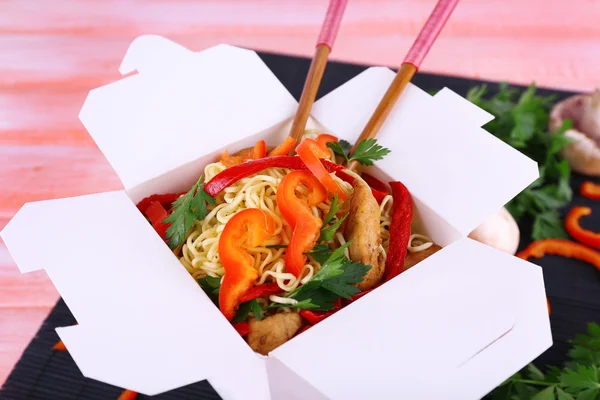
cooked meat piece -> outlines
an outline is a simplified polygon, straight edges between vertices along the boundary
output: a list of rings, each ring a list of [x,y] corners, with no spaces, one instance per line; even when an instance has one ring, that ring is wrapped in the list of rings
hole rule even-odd
[[[252,319],[249,321],[250,331],[247,338],[250,346],[253,350],[261,354],[266,355],[273,350],[292,338],[296,332],[300,329],[302,322],[301,318],[298,313],[291,312],[289,313],[279,313],[265,318],[261,320]]]
[[[434,244],[425,250],[417,252],[408,252],[404,264],[404,270],[408,269],[432,255],[442,248],[438,245]]]
[[[352,261],[361,263],[372,266],[362,281],[356,286],[362,291],[370,289],[377,285],[383,277],[385,266],[385,262],[382,251],[380,252],[381,239],[380,228],[380,211],[379,206],[371,191],[370,187],[361,179],[355,179],[353,184],[354,192],[350,200],[350,209],[347,224],[345,228],[345,240],[352,241],[349,247],[349,253]]]

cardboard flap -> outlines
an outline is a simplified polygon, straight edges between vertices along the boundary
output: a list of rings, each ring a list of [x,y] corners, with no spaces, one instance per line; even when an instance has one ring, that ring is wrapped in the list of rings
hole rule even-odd
[[[530,159],[485,131],[480,127],[491,119],[489,114],[445,88],[433,97],[410,83],[379,133],[377,137],[379,143],[393,151],[376,164],[385,174],[403,182],[412,193],[465,237],[484,220],[503,206],[538,177],[537,164]],[[334,134],[353,143],[358,137],[395,75],[390,69],[378,67],[369,69],[318,101],[313,108],[313,116]]]
[[[129,72],[135,69],[139,73],[91,91],[79,115],[82,122],[118,174],[127,190],[226,146],[275,125],[292,116],[297,103],[255,52],[226,45],[219,45],[197,53],[191,52],[172,42],[157,36],[142,36],[132,43],[123,61],[121,72]]]
[[[217,375],[230,364],[249,358],[254,359],[255,355],[192,278],[123,191],[26,204],[2,231],[2,237],[22,272],[45,269],[78,322],[78,326],[60,329],[59,334],[84,375],[112,384],[152,395]]]
[[[516,317],[522,305],[536,304],[540,301],[539,292],[530,293],[519,281],[525,274],[514,268],[506,269],[507,265],[522,265],[523,261],[468,239],[461,239],[324,321],[274,351],[273,355],[330,399],[360,398],[415,398],[416,393],[436,393],[436,389],[447,387],[447,382],[431,382],[427,370],[433,365],[451,374],[488,350],[490,346],[519,327]],[[477,375],[511,374],[514,370],[491,363],[480,363]],[[545,310],[535,309],[537,331],[549,332]],[[524,363],[530,361],[530,354],[525,355],[504,347],[506,354]],[[331,362],[336,364],[336,374],[330,374]],[[539,286],[543,278],[539,275],[535,278]],[[513,302],[511,298],[519,298],[519,304]],[[437,398],[420,395],[417,398]],[[476,381],[469,384],[479,386]]]

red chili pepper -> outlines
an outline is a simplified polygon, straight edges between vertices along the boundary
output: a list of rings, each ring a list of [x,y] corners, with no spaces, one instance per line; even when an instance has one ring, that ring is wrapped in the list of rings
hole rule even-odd
[[[204,190],[210,195],[215,197],[223,190],[241,179],[259,172],[265,169],[273,167],[278,167],[299,170],[306,170],[308,169],[302,160],[296,156],[275,156],[257,160],[248,161],[228,168],[215,176],[205,185]],[[330,172],[338,171],[344,169],[343,165],[336,164],[327,160],[321,160],[326,169]]]
[[[314,325],[322,321],[335,313],[341,309],[341,300],[339,297],[334,304],[334,308],[330,311],[315,311],[304,309],[299,312],[300,316],[312,325]]]
[[[390,225],[390,242],[387,256],[384,281],[388,281],[403,272],[404,261],[406,257],[412,219],[412,199],[408,190],[401,182],[390,182],[393,198],[392,221]]]
[[[595,200],[600,200],[600,185],[594,183],[590,181],[585,181],[581,186],[580,192],[582,196]]]
[[[238,322],[240,323],[235,323],[231,325],[234,327],[234,328],[242,337],[245,336],[250,333],[250,328],[248,323],[244,322]]]
[[[178,198],[183,194],[186,192],[178,194],[154,194],[143,199],[137,204],[137,208],[144,214],[149,205],[153,202],[158,202],[166,209],[171,208],[171,204]]]
[[[282,292],[282,290],[276,282],[273,282],[265,284],[259,285],[251,288],[243,294],[240,298],[240,303],[243,303],[261,297],[278,294]]]
[[[385,183],[376,178],[371,175],[366,173],[362,173],[361,176],[370,187],[380,192],[384,193],[389,194],[389,189]]]
[[[584,216],[588,216],[592,214],[592,208],[580,206],[574,206],[565,218],[565,227],[568,233],[575,239],[580,242],[595,248],[600,249],[600,234],[583,228],[580,225],[579,220]]]
[[[373,195],[378,203],[379,205],[382,202],[386,195],[388,195],[388,192],[383,192],[373,187],[370,187]],[[337,171],[336,174],[339,178],[348,183],[353,184],[355,178],[348,174],[343,171]],[[364,181],[368,183],[366,180]]]

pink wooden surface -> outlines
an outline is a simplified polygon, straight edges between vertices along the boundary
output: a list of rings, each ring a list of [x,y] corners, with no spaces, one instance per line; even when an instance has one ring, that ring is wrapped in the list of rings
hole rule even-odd
[[[120,188],[120,183],[102,155],[83,129],[77,118],[78,111],[89,89],[119,78],[117,69],[128,45],[137,35],[148,33],[162,34],[196,51],[223,42],[263,50],[310,56],[327,4],[327,0],[208,0],[202,1],[180,0],[99,0],[77,1],[1,0],[0,5],[0,230],[24,202],[96,192]],[[599,84],[600,44],[600,0],[531,0],[525,1],[485,0],[462,0],[436,44],[423,64],[422,70],[486,79],[528,83],[534,80],[540,85],[577,90],[589,90]],[[350,0],[331,59],[370,64],[398,66],[434,4],[435,0]],[[58,295],[43,272],[20,275],[4,245],[0,241],[0,385],[56,300]]]

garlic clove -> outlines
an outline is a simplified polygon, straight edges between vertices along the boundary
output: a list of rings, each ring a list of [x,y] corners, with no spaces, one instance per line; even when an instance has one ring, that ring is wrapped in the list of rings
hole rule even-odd
[[[507,209],[504,207],[485,221],[469,234],[470,238],[510,254],[515,254],[518,248],[520,240],[520,232],[517,223]]]

